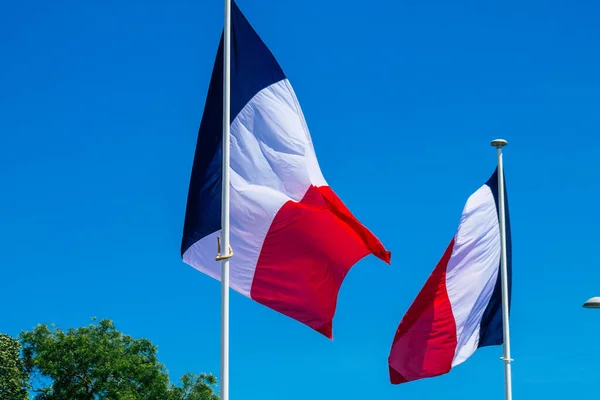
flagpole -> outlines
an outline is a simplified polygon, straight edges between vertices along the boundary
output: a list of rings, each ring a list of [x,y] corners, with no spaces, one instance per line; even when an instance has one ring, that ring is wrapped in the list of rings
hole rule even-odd
[[[505,381],[505,400],[512,400],[512,383],[511,364],[512,360],[511,356],[510,345],[509,312],[507,264],[506,229],[505,198],[503,160],[502,148],[507,145],[507,141],[502,139],[497,139],[492,141],[491,145],[497,148],[498,164],[498,190],[499,212],[499,220],[501,240],[501,281],[502,303],[503,339],[503,353],[502,360],[504,361]]]
[[[230,91],[231,27],[231,0],[224,0],[224,38],[223,93],[223,127],[222,150],[222,228],[221,237],[223,253],[227,255],[219,257],[222,263],[221,274],[221,367],[220,400],[229,400],[229,259],[232,254],[230,250]]]

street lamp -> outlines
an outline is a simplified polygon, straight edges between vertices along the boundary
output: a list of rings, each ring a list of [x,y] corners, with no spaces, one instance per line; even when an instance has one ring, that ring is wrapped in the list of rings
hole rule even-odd
[[[583,307],[586,308],[600,308],[600,297],[593,297],[584,303]]]

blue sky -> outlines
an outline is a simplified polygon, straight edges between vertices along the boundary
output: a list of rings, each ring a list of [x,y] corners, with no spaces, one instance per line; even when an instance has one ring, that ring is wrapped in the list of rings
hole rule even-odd
[[[320,1],[241,0],[237,3],[283,67],[301,102],[325,178],[358,218],[394,253],[391,267],[370,256],[353,267],[340,291],[332,342],[300,324],[231,292],[231,397],[243,400],[360,398],[503,399],[501,347],[484,348],[448,375],[398,386],[388,384],[387,357],[396,326],[453,237],[465,199],[489,178],[497,159],[488,141],[501,136],[510,142],[504,153],[512,223],[514,280],[512,323],[514,394],[519,399],[597,399],[600,314],[580,307],[587,298],[600,294],[598,176],[600,113],[599,5],[593,1]],[[111,318],[123,332],[152,339],[174,379],[186,371],[219,373],[220,284],[181,262],[179,250],[189,177],[197,132],[222,25],[222,1],[23,1],[0,4],[0,264],[2,273],[0,331],[15,335],[42,322],[66,327],[86,324],[92,316]]]

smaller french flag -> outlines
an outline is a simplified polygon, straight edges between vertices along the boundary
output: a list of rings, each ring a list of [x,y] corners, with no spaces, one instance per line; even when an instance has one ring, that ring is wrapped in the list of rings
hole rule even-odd
[[[396,332],[388,360],[391,384],[398,384],[448,373],[454,367],[465,361],[480,347],[503,344],[501,278],[501,237],[499,221],[498,174],[497,169],[487,182],[469,197],[464,208],[457,231],[441,259],[401,322]],[[506,252],[508,291],[510,300],[511,282],[511,247],[510,224],[506,194],[504,189],[506,225]]]

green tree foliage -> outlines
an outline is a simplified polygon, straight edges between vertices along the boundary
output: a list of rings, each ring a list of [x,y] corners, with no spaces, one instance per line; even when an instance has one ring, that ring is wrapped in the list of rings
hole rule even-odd
[[[165,368],[157,359],[157,348],[148,339],[135,339],[118,331],[110,320],[105,320],[83,327],[70,329],[66,331],[40,324],[33,331],[21,333],[22,353],[26,369],[39,382],[35,386],[36,400],[214,400],[218,399],[214,392],[216,380],[212,375],[198,375],[187,374],[182,377],[182,386],[171,385]]]
[[[23,400],[28,399],[28,384],[29,378],[26,372],[22,361],[20,357],[20,346],[18,341],[8,335],[0,334],[0,399],[5,400]]]
[[[213,389],[217,385],[217,380],[215,376],[210,374],[202,374],[198,375],[189,373],[183,375],[180,380],[182,385],[178,387],[173,385],[172,384],[170,392],[170,400],[219,400],[219,396],[216,395]]]

